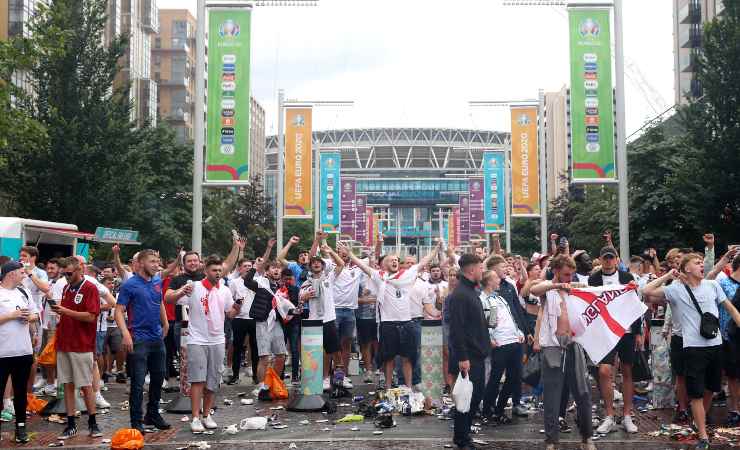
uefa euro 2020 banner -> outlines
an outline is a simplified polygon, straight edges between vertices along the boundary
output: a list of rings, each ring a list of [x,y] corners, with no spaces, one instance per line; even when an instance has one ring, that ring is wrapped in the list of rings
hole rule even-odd
[[[572,176],[573,182],[588,182],[611,181],[615,180],[614,121],[610,33],[610,9],[598,8],[574,7],[569,10],[570,38],[571,90],[571,130]]]
[[[291,107],[286,109],[285,154],[285,172],[284,189],[285,197],[284,218],[308,218],[312,217],[312,109],[308,107]]]
[[[540,213],[539,196],[538,155],[538,130],[537,125],[538,111],[536,106],[511,106],[511,140],[512,216],[519,217],[539,217]]]
[[[237,185],[247,183],[249,178],[250,128],[250,48],[251,10],[247,8],[209,8],[208,13],[209,26],[208,49],[208,87],[205,182],[232,182]]]
[[[341,213],[340,203],[341,191],[341,179],[340,175],[341,161],[341,154],[337,152],[320,153],[320,207],[319,226],[322,231],[330,233],[338,233],[339,229]]]
[[[484,197],[483,201],[484,207],[484,229],[486,233],[499,233],[504,232],[505,218],[505,175],[504,165],[505,161],[503,152],[487,151],[483,153],[483,171]]]

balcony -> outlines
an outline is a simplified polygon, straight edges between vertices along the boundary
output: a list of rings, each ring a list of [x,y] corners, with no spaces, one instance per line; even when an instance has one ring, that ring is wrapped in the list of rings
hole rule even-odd
[[[190,123],[190,112],[186,111],[183,108],[179,107],[171,112],[167,117],[168,121],[175,122],[179,122]]]
[[[702,35],[700,25],[692,24],[683,28],[679,35],[679,44],[681,48],[696,48],[701,47],[701,41]]]
[[[689,0],[688,4],[681,8],[678,15],[678,19],[679,23],[684,24],[697,24],[701,23],[702,14],[700,0]]]
[[[169,79],[160,79],[159,84],[163,86],[176,87],[183,87],[188,88],[190,85],[190,78],[182,76],[184,77],[177,77]]]
[[[153,34],[159,33],[158,10],[155,0],[142,0],[141,3],[142,12],[141,17],[141,23],[143,28],[147,31]]]
[[[697,61],[699,56],[699,52],[693,49],[686,53],[681,53],[679,60],[679,67],[681,72],[693,72],[695,69]]]

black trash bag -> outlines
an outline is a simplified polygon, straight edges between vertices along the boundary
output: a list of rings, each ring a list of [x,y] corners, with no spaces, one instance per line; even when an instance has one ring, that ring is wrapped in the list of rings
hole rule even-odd
[[[632,371],[633,377],[633,382],[652,381],[653,378],[651,370],[648,359],[648,355],[647,351],[643,350],[641,351],[636,351],[635,358],[633,365]]]
[[[541,361],[539,353],[533,353],[528,356],[527,361],[523,367],[522,372],[522,380],[527,384],[533,387],[538,386],[540,382],[541,372]]]

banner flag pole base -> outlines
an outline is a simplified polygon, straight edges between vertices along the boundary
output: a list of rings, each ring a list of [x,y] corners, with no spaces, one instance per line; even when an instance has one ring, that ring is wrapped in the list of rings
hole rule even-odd
[[[305,320],[301,321],[301,362],[302,372],[300,389],[291,390],[291,397],[286,408],[289,411],[304,411],[313,412],[322,410],[327,402],[322,396],[323,390],[323,324],[321,320]]]

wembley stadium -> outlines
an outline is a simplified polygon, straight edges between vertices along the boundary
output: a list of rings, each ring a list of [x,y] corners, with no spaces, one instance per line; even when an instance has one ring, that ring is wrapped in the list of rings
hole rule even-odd
[[[356,191],[367,198],[367,205],[378,222],[377,230],[385,234],[385,245],[403,247],[412,255],[432,245],[432,239],[438,236],[449,236],[451,218],[460,201],[460,196],[468,193],[468,178],[482,175],[483,150],[505,150],[509,145],[510,133],[482,130],[425,128],[373,128],[313,131],[312,138],[319,151],[339,151],[341,155],[341,178],[356,179]],[[266,144],[266,189],[268,194],[274,199],[278,142],[277,136],[268,136]],[[470,236],[470,240],[475,241],[478,236]],[[363,239],[357,239],[363,243],[369,243]]]

